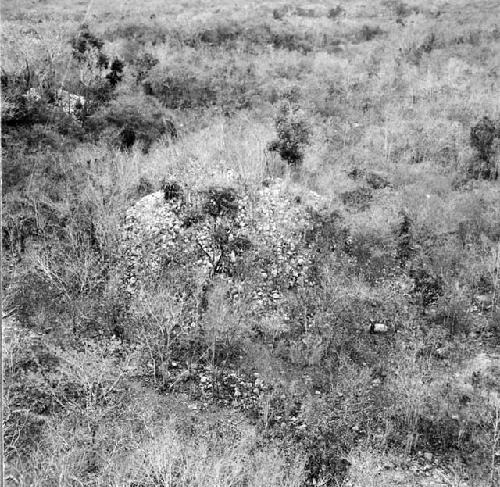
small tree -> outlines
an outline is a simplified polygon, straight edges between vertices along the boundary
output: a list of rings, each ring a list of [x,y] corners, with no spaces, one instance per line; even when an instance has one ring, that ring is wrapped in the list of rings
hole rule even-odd
[[[303,112],[297,104],[285,101],[279,107],[277,116],[275,120],[275,125],[278,138],[272,141],[268,146],[268,150],[278,152],[280,155],[289,165],[294,166],[299,164],[303,161],[304,155],[304,148],[310,143],[311,130],[305,119]]]
[[[495,124],[486,116],[470,129],[470,145],[477,150],[480,158],[488,161],[491,156],[493,142],[496,135]]]
[[[496,126],[495,123],[486,116],[470,129],[470,144],[477,152],[476,156],[470,161],[468,171],[471,177],[477,179],[498,179],[498,171],[493,157],[495,153],[494,145],[494,141],[500,134],[500,126]]]
[[[117,83],[121,81],[123,77],[123,73],[124,63],[119,58],[115,58],[112,63],[110,68],[110,72],[106,76],[106,78],[112,87],[115,88]]]
[[[80,61],[86,61],[86,54],[90,51],[94,49],[100,53],[101,53],[104,45],[104,41],[100,39],[90,32],[88,24],[82,24],[78,34],[71,39],[71,45],[73,49],[73,56]],[[107,67],[108,59],[102,56],[101,60],[101,64],[103,67]]]

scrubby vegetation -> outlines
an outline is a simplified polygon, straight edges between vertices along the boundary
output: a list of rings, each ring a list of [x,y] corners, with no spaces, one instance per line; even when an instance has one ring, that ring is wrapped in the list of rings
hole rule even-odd
[[[354,487],[406,485],[494,486],[500,482],[500,202],[499,7],[497,1],[319,1],[308,5],[298,2],[146,2],[49,0],[41,3],[22,0],[2,5],[2,226],[3,400],[5,484],[15,486],[337,486]]]

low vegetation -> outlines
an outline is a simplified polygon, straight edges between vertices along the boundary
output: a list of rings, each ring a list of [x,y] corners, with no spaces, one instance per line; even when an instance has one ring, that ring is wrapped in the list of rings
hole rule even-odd
[[[494,486],[500,481],[499,289],[500,283],[500,107],[498,100],[499,8],[496,1],[416,1],[255,2],[235,7],[234,2],[127,2],[112,0],[83,3],[53,0],[39,4],[22,0],[2,5],[2,205],[3,421],[6,486],[337,486],[354,487],[406,485]]]

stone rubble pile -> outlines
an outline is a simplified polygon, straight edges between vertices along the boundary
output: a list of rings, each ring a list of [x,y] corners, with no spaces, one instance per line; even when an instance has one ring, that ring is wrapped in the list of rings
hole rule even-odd
[[[311,250],[304,243],[304,232],[312,226],[311,215],[306,206],[288,193],[282,182],[278,181],[253,193],[239,194],[237,198],[238,210],[230,217],[214,218],[203,211],[206,193],[184,191],[182,196],[166,200],[162,190],[144,197],[128,209],[123,227],[120,254],[126,268],[125,274],[126,290],[132,294],[149,279],[153,279],[161,271],[162,265],[184,256],[187,267],[195,266],[197,271],[208,278],[217,271],[233,282],[239,278],[228,271],[228,266],[235,266],[243,261],[248,252],[252,252],[255,269],[254,296],[264,304],[281,300],[283,290],[313,284],[307,278],[312,264]],[[218,228],[227,228],[227,256],[218,245],[214,235]],[[311,208],[320,208],[324,202],[319,195],[309,192],[308,201]],[[248,242],[248,248],[238,251],[238,242]]]

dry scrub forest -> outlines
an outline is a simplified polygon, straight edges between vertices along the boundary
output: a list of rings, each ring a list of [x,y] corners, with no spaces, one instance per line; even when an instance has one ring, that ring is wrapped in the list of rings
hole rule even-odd
[[[497,0],[320,0],[312,3],[253,0],[3,0],[1,9],[2,265],[4,478],[5,486],[71,487],[492,487],[500,484],[500,4]]]

